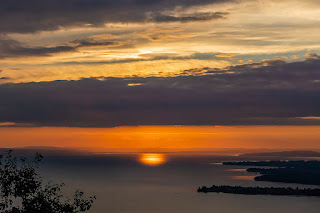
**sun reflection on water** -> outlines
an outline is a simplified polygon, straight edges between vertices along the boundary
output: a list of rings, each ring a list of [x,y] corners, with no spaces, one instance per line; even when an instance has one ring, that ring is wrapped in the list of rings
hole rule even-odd
[[[164,154],[154,153],[141,153],[143,154],[139,154],[139,162],[145,165],[152,166],[156,166],[161,165],[167,161],[166,156]]]

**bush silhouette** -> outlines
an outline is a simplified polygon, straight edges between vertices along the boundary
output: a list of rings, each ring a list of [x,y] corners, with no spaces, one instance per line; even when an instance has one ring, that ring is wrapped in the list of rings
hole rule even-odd
[[[37,172],[40,163],[43,158],[42,155],[38,154],[31,160],[14,156],[12,151],[8,151],[4,156],[0,155],[0,212],[7,213],[75,213],[84,212],[90,209],[94,200],[97,198],[93,197],[89,197],[89,199],[85,199],[83,191],[76,191],[71,199],[64,197],[60,189],[65,185],[63,184],[57,184],[50,182],[45,184],[41,176]]]

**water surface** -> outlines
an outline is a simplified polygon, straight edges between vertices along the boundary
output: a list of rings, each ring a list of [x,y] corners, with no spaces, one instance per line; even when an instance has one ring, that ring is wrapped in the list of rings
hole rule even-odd
[[[228,160],[234,160],[234,157],[212,156],[177,156],[152,153],[144,156],[132,154],[128,155],[99,155],[77,156],[50,156],[45,159],[42,169],[42,173],[46,179],[65,182],[68,190],[82,189],[89,195],[96,195],[97,199],[91,212],[98,213],[110,212],[115,213],[189,213],[194,212],[243,213],[267,213],[271,212],[276,213],[284,212],[297,213],[305,212],[312,213],[319,213],[320,198],[315,197],[296,197],[255,195],[241,195],[209,193],[205,194],[196,192],[197,187],[203,185],[210,186],[214,184],[218,185],[222,184],[248,186],[294,186],[311,187],[302,185],[262,182],[253,182],[250,174],[245,172],[244,167],[234,166],[223,166],[218,163]]]

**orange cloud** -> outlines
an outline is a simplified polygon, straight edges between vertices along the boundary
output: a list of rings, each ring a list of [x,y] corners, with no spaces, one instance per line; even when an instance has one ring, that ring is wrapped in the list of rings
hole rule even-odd
[[[1,124],[0,122],[0,126],[14,126],[17,124],[13,122],[2,122]]]
[[[0,128],[3,127],[30,127],[34,126],[33,124],[25,123],[8,122],[0,122]]]
[[[320,120],[320,117],[310,116],[308,117],[299,117],[300,119],[313,120]]]
[[[274,58],[276,59],[274,60],[287,60],[289,58],[285,56],[279,56]]]
[[[318,59],[320,58],[320,56],[318,54],[310,52],[309,52],[305,54],[305,57],[311,59],[311,58]]]
[[[214,56],[219,57],[223,58],[226,57],[228,58],[229,57],[233,57],[237,54],[228,53],[226,54],[219,54]]]

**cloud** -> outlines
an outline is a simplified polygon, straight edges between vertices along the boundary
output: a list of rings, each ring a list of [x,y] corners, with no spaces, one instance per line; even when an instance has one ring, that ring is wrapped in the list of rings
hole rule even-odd
[[[11,78],[8,77],[0,77],[0,80],[7,80]]]
[[[180,39],[187,38],[195,36],[195,34],[193,33],[180,33],[185,30],[184,28],[180,28],[176,27],[172,28],[162,28],[158,27],[156,28],[151,28],[143,32],[137,33],[137,35],[141,36],[141,37],[149,39],[151,41],[162,41]]]
[[[219,54],[214,56],[219,57],[225,58],[224,57],[230,58],[228,57],[233,57],[237,54],[228,53],[230,54]]]
[[[292,55],[291,58],[295,60],[299,59],[301,57],[298,55]]]
[[[182,16],[168,15],[159,14],[155,15],[155,14],[147,19],[148,21],[155,22],[163,23],[174,22],[183,22],[181,23],[188,22],[197,22],[202,21],[200,22],[206,21],[222,19],[225,19],[226,17],[229,13],[223,12],[215,12],[213,13],[197,13],[187,14]]]
[[[103,40],[97,41],[93,39],[83,39],[81,40],[76,40],[71,43],[73,43],[75,44],[74,48],[77,49],[77,48],[92,47],[105,46],[112,47],[110,46],[114,47],[123,45],[124,44],[118,41],[105,41]]]
[[[93,39],[89,39],[77,40],[71,42],[67,45],[56,46],[52,47],[29,47],[23,46],[20,42],[10,39],[11,38],[0,37],[0,58],[16,57],[35,56],[48,56],[54,54],[66,52],[73,52],[81,48],[85,48],[101,46],[110,46],[108,47],[121,46],[123,43],[116,41],[97,41]]]
[[[2,122],[1,124],[0,122],[0,127],[6,126],[4,127],[11,126],[15,126],[16,124],[12,122]]]
[[[193,37],[196,34],[190,33],[183,33],[185,34],[181,33],[183,34],[169,35],[157,35],[151,36],[150,35],[149,40],[154,41],[162,41],[171,40],[180,39]]]
[[[119,36],[110,34],[100,34],[96,35],[90,36],[91,39],[98,40],[106,40],[115,39],[119,38]]]
[[[34,126],[32,124],[22,123],[6,122],[0,122],[0,127],[30,127]]]
[[[139,86],[143,84],[140,83],[128,83],[129,88],[130,87],[135,86]]]
[[[314,120],[320,120],[320,117],[315,117],[309,116],[311,117],[300,117],[301,119]]]
[[[306,58],[309,59],[320,59],[320,56],[315,53],[309,52],[305,54]]]
[[[75,48],[71,46],[66,46],[46,47],[24,47],[20,42],[7,38],[0,38],[0,58],[12,57],[29,56],[44,56],[49,55],[54,53],[75,51]]]
[[[64,28],[80,26],[82,27],[89,26],[101,26],[107,23],[115,22],[128,23],[143,23],[150,17],[154,18],[156,22],[178,21],[183,22],[194,20],[209,20],[218,18],[225,15],[220,13],[212,14],[201,14],[183,17],[167,16],[161,16],[164,12],[176,10],[176,8],[185,9],[197,6],[205,6],[211,4],[233,2],[236,0],[204,0],[200,1],[196,0],[119,0],[68,0],[67,2],[63,0],[31,0],[27,1],[23,0],[0,0],[0,32],[7,33],[17,32],[18,33],[27,33],[41,31],[47,31],[56,30],[60,28]]]
[[[224,125],[267,124],[303,125],[320,124],[318,119],[301,119],[305,117],[320,117],[320,85],[314,81],[319,79],[320,73],[320,59],[312,59],[290,63],[280,59],[273,59],[260,62],[233,66],[223,69],[216,69],[207,67],[185,72],[184,76],[167,77],[93,78],[88,78],[75,81],[54,81],[50,82],[7,84],[0,85],[0,122],[27,123],[40,126],[92,126],[145,125]]]

